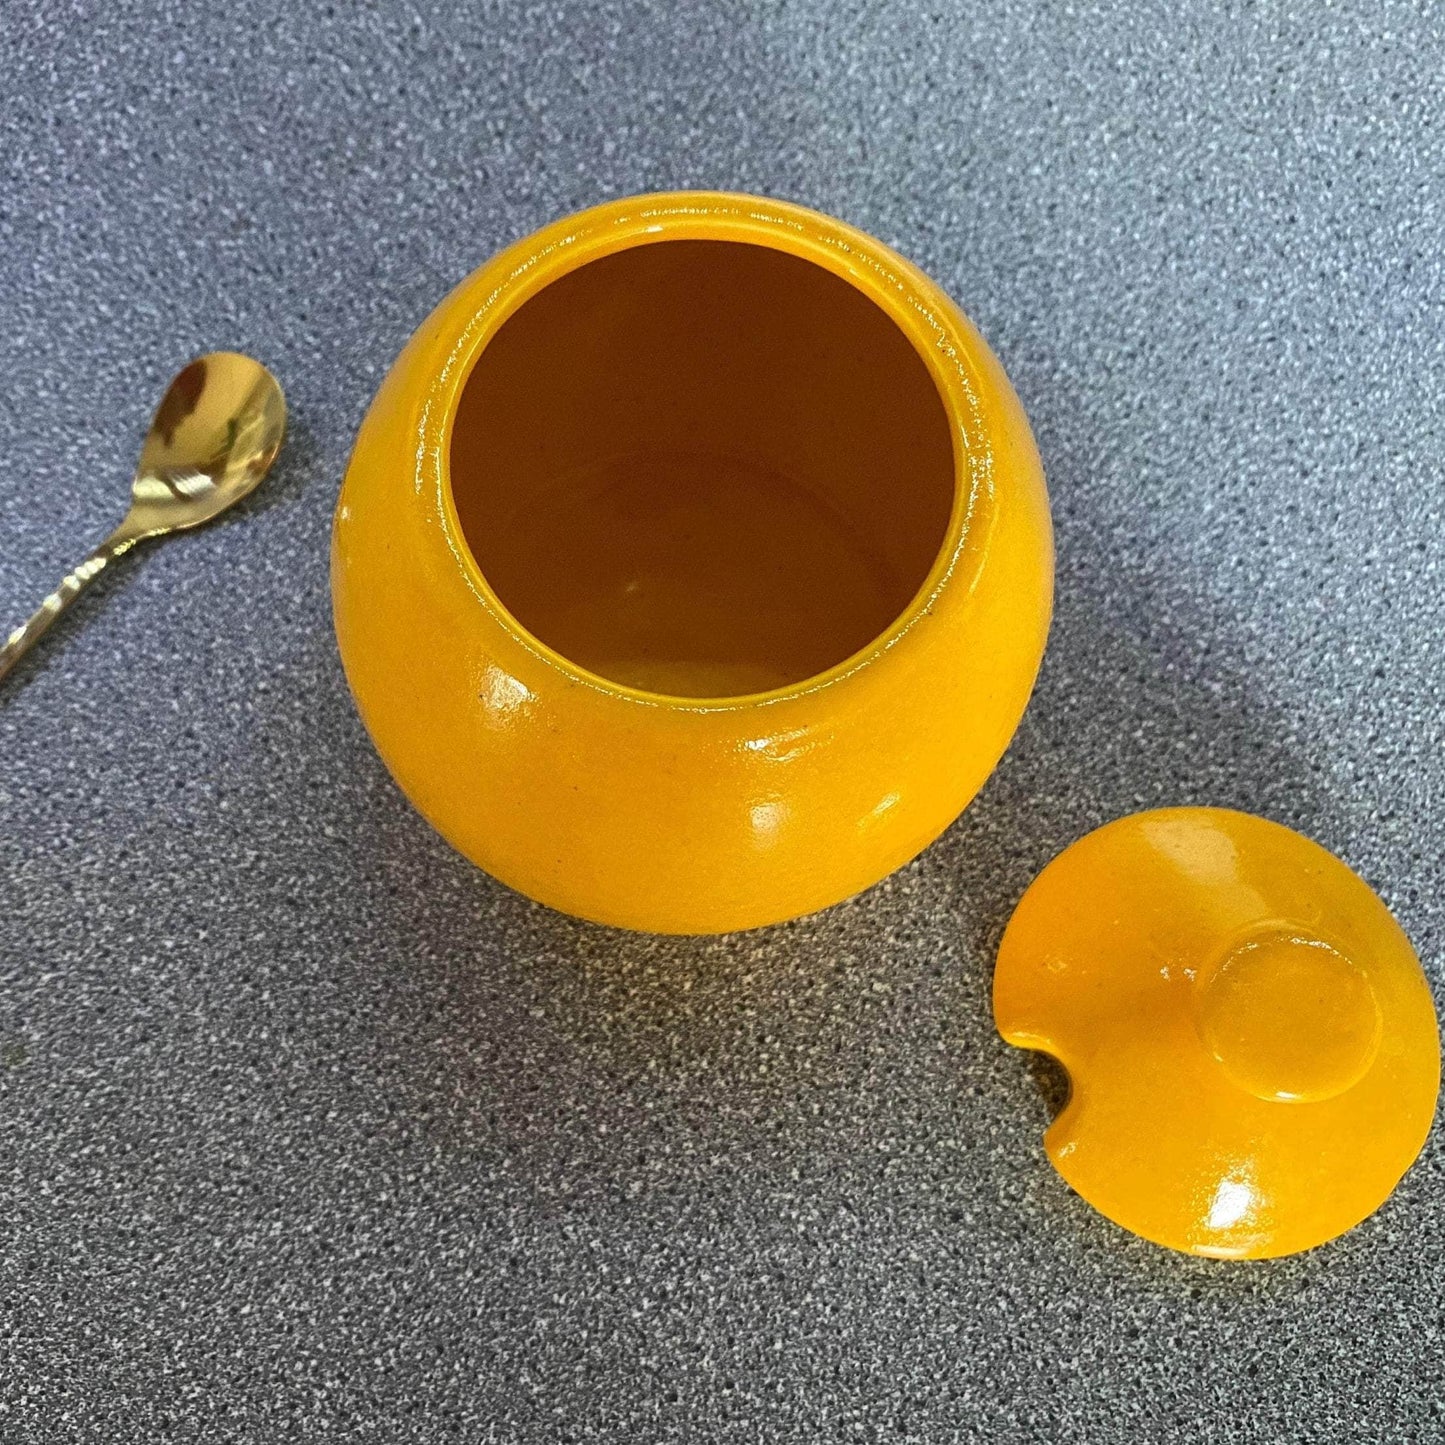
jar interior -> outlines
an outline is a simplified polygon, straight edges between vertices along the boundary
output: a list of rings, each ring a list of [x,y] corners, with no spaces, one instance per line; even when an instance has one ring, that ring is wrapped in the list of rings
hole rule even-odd
[[[713,698],[757,693],[797,684],[846,660],[888,631],[918,593],[945,541],[955,489],[950,425],[936,386],[914,345],[883,309],[855,286],[815,263],[763,245],[717,240],[665,240],[624,249],[568,272],[525,301],[481,351],[459,398],[450,449],[450,482],[465,542],[498,598],[522,627],[573,663],[614,682],[653,693]]]

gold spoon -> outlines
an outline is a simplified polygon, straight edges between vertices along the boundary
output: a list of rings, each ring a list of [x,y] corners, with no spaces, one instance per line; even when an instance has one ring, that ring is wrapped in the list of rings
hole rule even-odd
[[[267,473],[282,442],[286,406],[280,386],[265,366],[245,355],[216,351],[192,361],[172,381],[151,423],[134,477],[130,510],[117,529],[61,582],[29,620],[13,631],[0,651],[0,680],[109,563],[140,541],[206,523],[251,492]]]

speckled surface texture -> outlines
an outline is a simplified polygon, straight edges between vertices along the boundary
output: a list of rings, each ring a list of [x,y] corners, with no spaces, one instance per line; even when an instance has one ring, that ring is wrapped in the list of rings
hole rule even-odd
[[[140,436],[167,376],[196,350],[249,349],[284,379],[295,422],[283,465],[242,516],[118,566],[0,702],[0,1441],[1437,1441],[1445,1430],[1445,1150],[1438,1132],[1388,1207],[1341,1243],[1283,1263],[1228,1267],[1174,1257],[1119,1232],[1066,1191],[1039,1146],[1047,1109],[1025,1059],[997,1042],[987,1006],[992,952],[1014,899],[1051,855],[1093,825],[1140,806],[1198,800],[1256,809],[1320,838],[1383,892],[1445,992],[1445,248],[1445,22],[1426,5],[1183,5],[659,4],[608,7],[3,2],[0,37],[0,616],[17,621],[118,515]],[[1004,764],[967,816],[911,868],[830,914],[755,935],[692,942],[629,937],[551,915],[474,872],[414,816],[370,749],[347,696],[328,624],[328,519],[355,427],[390,360],[443,292],[497,248],[558,215],[615,194],[689,184],[764,191],[831,211],[895,244],[952,291],[998,349],[1031,415],[1054,492],[1060,559],[1057,624],[1035,702]]]

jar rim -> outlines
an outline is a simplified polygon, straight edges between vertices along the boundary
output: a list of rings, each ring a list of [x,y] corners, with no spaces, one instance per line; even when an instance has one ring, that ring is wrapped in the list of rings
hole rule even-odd
[[[431,490],[449,547],[475,597],[531,654],[575,683],[632,702],[677,711],[715,713],[779,704],[838,685],[891,652],[927,614],[946,584],[970,591],[982,562],[993,513],[994,461],[968,341],[952,322],[953,305],[917,268],[873,237],[817,211],[767,198],[720,192],[668,192],[613,201],[555,222],[503,251],[462,285],[485,285],[426,394],[421,409],[418,440],[419,486]],[[507,321],[542,289],[590,262],[639,246],[681,239],[745,243],[779,250],[816,264],[852,285],[882,310],[918,353],[943,405],[952,451],[952,503],[942,542],[921,584],[890,624],[858,650],[822,672],[768,691],[715,697],[675,695],[630,687],[583,667],[535,636],[497,596],[466,540],[451,487],[451,442],[459,400],[485,347]]]

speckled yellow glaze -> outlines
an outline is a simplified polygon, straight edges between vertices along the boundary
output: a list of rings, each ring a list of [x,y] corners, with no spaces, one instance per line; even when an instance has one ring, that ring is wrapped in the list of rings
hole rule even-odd
[[[767,924],[828,906],[871,885],[918,853],[966,806],[999,759],[1021,717],[1040,661],[1050,614],[1053,551],[1043,475],[1024,415],[998,363],[970,324],[921,272],[878,242],[830,218],[775,201],[707,192],[625,199],[559,222],[505,251],[460,285],[419,329],[386,378],[360,430],[337,509],[332,556],[334,615],[340,650],[362,717],[387,765],[416,806],[459,851],[511,886],[555,908],[608,924],[666,932],[716,932]],[[915,347],[940,395],[952,440],[953,500],[942,548],[912,600],[886,631],[827,671],[770,691],[738,696],[676,696],[626,686],[576,664],[528,632],[505,608],[463,537],[449,475],[451,426],[464,382],[491,339],[524,302],[578,267],[630,247],[694,238],[778,248],[843,278],[881,306]]]
[[[1440,1080],[1439,1036],[1430,993],[1412,946],[1380,900],[1348,867],[1316,844],[1281,825],[1225,809],[1179,808],[1128,816],[1087,835],[1053,861],[1026,892],[1001,941],[994,986],[995,1019],[1007,1042],[1053,1055],[1069,1071],[1072,1095],[1044,1138],[1057,1171],[1091,1204],[1119,1225],[1172,1249],[1216,1257],[1267,1257],[1309,1249],[1353,1227],[1383,1203],[1423,1146],[1434,1112]]]

